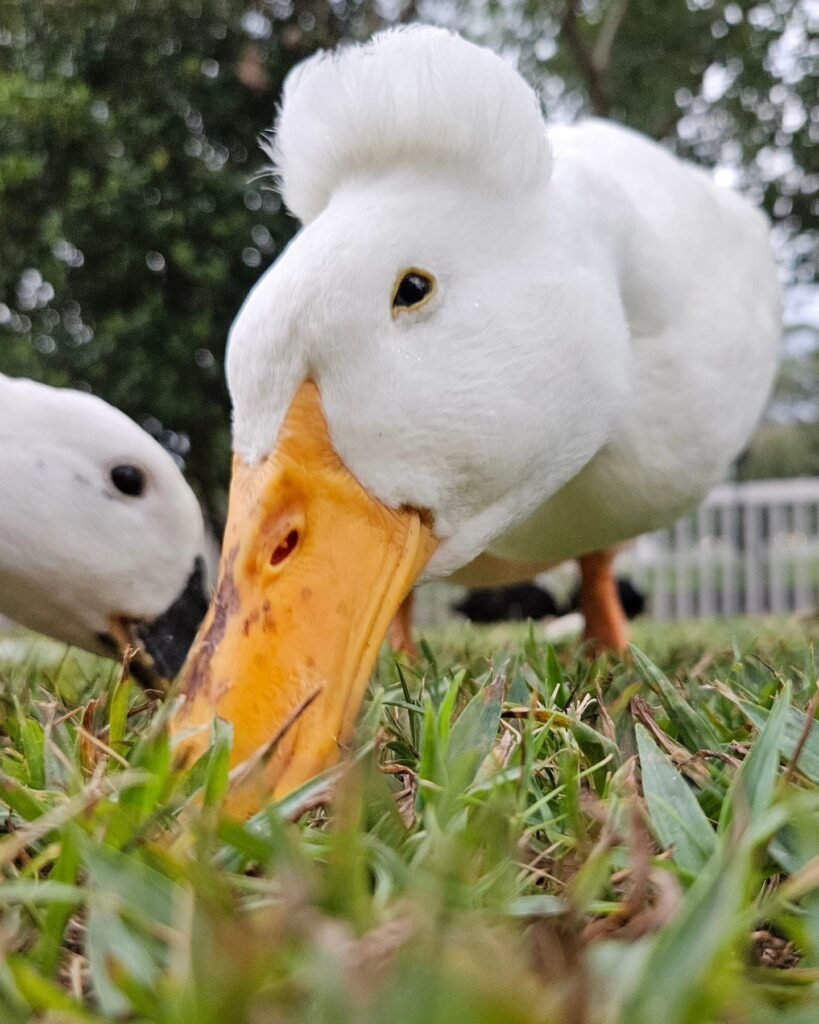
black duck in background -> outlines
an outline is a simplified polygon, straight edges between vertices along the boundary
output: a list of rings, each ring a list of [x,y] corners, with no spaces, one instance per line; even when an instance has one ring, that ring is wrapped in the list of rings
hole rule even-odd
[[[463,600],[451,606],[453,610],[463,615],[471,621],[479,623],[491,623],[505,621],[535,620],[562,614],[561,609],[554,597],[548,590],[533,583],[525,583],[499,588],[482,588],[470,590]]]
[[[452,605],[452,610],[463,615],[472,622],[486,624],[507,621],[539,620],[548,617],[558,617],[580,609],[580,587],[575,588],[567,604],[561,605],[548,589],[532,582],[505,587],[473,589],[459,602]],[[646,597],[628,578],[617,578],[619,598],[627,618],[633,620],[645,611]]]

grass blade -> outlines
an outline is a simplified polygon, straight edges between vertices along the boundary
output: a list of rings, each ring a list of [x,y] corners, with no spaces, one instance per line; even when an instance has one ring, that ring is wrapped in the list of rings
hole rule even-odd
[[[639,984],[626,1003],[621,1020],[630,1024],[693,1024],[718,1018],[714,1011],[726,989],[726,974],[731,970],[728,952],[736,940],[742,900],[750,868],[750,854],[748,843],[732,851],[726,844],[690,889],[680,911],[661,934],[646,961]]]
[[[783,730],[781,752],[782,756],[789,760],[792,758],[808,723],[807,715],[798,708],[790,707],[788,712]],[[798,769],[813,782],[819,784],[819,721],[814,723],[799,756]],[[740,700],[740,704],[745,714],[758,729],[762,729],[770,717],[771,711],[745,700]]]
[[[784,686],[770,714],[734,778],[722,806],[719,823],[719,832],[724,833],[735,819],[740,808],[747,811],[752,822],[761,816],[771,804],[778,774],[787,718],[791,702],[791,685],[788,681]]]
[[[638,671],[641,676],[662,700],[672,718],[677,722],[688,740],[695,749],[707,748],[712,749],[719,749],[721,741],[706,717],[696,713],[692,707],[688,704],[662,671],[637,647],[629,645]]]
[[[644,726],[636,724],[636,733],[643,787],[651,821],[658,839],[665,849],[673,848],[675,861],[683,870],[693,875],[699,872],[714,853],[716,846],[716,835],[692,790],[676,769],[670,759],[656,744]]]

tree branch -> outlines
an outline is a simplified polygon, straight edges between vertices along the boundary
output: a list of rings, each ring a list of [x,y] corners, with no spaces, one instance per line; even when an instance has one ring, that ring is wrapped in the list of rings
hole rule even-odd
[[[614,42],[623,23],[629,4],[630,0],[612,0],[612,3],[603,22],[597,37],[591,56],[591,62],[599,75],[604,76],[608,69]]]
[[[561,21],[561,31],[574,58],[581,76],[584,80],[593,112],[599,116],[609,116],[610,104],[602,78],[579,32],[578,17],[578,0],[567,0],[563,17]]]

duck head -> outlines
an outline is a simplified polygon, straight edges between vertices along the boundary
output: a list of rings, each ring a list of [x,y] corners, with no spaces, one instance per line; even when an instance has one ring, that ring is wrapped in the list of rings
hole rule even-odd
[[[549,149],[536,97],[515,71],[494,55],[443,30],[418,28],[382,33],[366,46],[316,56],[288,79],[272,151],[284,198],[304,227],[247,298],[230,334],[227,370],[233,404],[234,466],[220,577],[214,601],[182,677],[185,700],[175,725],[190,750],[203,750],[214,715],[234,723],[234,764],[276,742],[265,770],[236,806],[251,811],[270,790],[280,796],[336,760],[353,727],[380,643],[399,604],[420,576],[445,576],[478,555],[492,539],[523,519],[585,464],[607,439],[615,386],[604,352],[612,310],[606,297],[595,299],[591,272],[548,247],[549,230],[566,229],[564,214],[551,202]]]
[[[133,671],[146,685],[163,686],[178,673],[207,608],[211,592],[209,567],[213,560],[198,502],[170,455],[130,418],[93,395],[0,377],[0,611],[28,627],[96,653],[118,656],[130,649]]]

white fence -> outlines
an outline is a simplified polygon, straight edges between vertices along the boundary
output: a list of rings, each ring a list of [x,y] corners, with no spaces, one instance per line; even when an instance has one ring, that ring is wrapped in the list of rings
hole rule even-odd
[[[650,595],[652,615],[659,619],[680,619],[689,617],[801,611],[819,606],[819,478],[800,478],[718,485],[693,515],[683,518],[671,529],[641,537],[620,559],[617,568],[632,575],[636,583]]]
[[[642,536],[619,555],[617,573],[630,576],[648,596],[651,616],[663,620],[761,613],[786,613],[819,607],[819,478],[790,479],[718,485],[694,513],[678,521],[673,528]],[[453,618],[450,606],[464,590],[441,583],[420,588],[417,619],[421,625],[437,624]],[[543,582],[564,594],[571,587],[573,568],[546,574]]]

